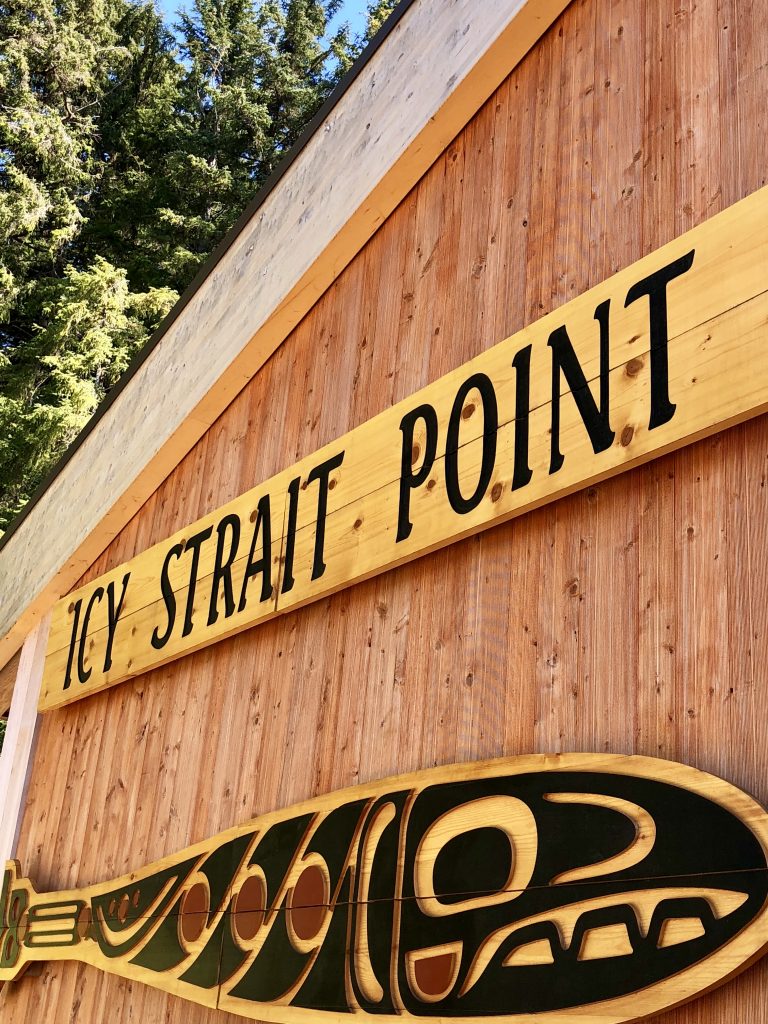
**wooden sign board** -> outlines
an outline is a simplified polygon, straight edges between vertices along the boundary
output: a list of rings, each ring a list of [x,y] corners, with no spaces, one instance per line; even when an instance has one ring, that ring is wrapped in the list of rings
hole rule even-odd
[[[284,1022],[348,1021],[354,1015],[384,1022],[424,1017],[468,1023],[501,1018],[509,1024],[608,1024],[641,1019],[699,995],[746,966],[768,945],[768,815],[750,797],[721,780],[683,765],[641,757],[573,754],[530,756],[428,770],[338,792],[251,822],[122,878],[75,891],[38,895],[13,861],[6,868],[0,902],[0,982],[14,980],[32,961],[78,960],[200,1003],[261,1020]]]
[[[376,417],[325,448],[60,601],[54,609],[39,709],[55,708],[143,672],[629,468],[768,409],[766,326],[768,319],[768,189],[763,189]]]

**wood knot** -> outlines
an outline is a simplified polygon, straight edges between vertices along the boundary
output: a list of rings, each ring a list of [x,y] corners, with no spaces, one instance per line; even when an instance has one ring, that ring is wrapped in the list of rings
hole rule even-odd
[[[628,377],[635,377],[642,369],[644,364],[642,359],[638,357],[631,358],[626,365],[625,372]]]
[[[563,591],[571,596],[577,596],[579,592],[579,582],[577,577],[571,577],[565,584]]]
[[[628,447],[633,439],[634,433],[634,427],[628,424],[623,428],[620,439],[620,442],[623,447]]]

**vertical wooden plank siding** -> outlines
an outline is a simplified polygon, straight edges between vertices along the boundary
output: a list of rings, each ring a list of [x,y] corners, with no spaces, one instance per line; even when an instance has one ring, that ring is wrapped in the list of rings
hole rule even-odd
[[[458,760],[547,751],[631,751],[683,761],[721,775],[768,804],[768,742],[764,714],[768,672],[768,418],[763,417],[89,699],[46,716],[42,723],[18,849],[24,869],[43,889],[88,885],[163,856],[257,814],[348,784]],[[334,438],[764,184],[768,162],[768,6],[729,0],[576,0],[438,161],[318,305],[89,571],[91,579]],[[61,964],[0,994],[3,1024],[150,1020],[202,1024],[237,1020],[77,966]],[[768,1023],[768,963],[764,960],[719,990],[663,1016],[664,1024]]]

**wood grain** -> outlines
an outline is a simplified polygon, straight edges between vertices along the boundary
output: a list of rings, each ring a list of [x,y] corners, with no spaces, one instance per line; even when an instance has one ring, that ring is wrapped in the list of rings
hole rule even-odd
[[[768,258],[768,189],[763,189],[450,373],[269,480],[58,602],[54,609],[40,708],[45,711],[70,703],[429,552],[764,411],[768,406],[768,361],[763,356],[768,297],[762,277]],[[564,327],[592,396],[602,393],[603,377],[594,321],[600,308],[610,337],[605,377],[610,425],[607,450],[595,452],[564,374],[556,370],[547,346]],[[636,284],[684,260],[664,289],[664,367],[661,385],[652,384],[658,355],[650,347],[648,298],[632,290]],[[415,482],[408,492],[410,535],[400,535],[400,502],[406,473],[400,469],[404,446]],[[158,650],[153,639],[166,630],[168,597],[160,585],[168,566],[167,582],[178,610],[172,635]],[[489,427],[483,394],[463,384],[480,375],[489,381],[497,425]],[[460,496],[479,496],[462,516],[449,502],[448,472],[456,477]],[[403,425],[414,410],[427,406],[434,410],[436,432],[428,437],[423,414],[408,436]],[[516,399],[521,373],[515,368],[519,353],[527,354],[530,378],[521,406]],[[263,568],[248,585],[249,548],[272,565],[268,582]],[[523,483],[516,480],[521,415],[527,421]],[[489,437],[494,440],[489,475],[478,491]],[[325,536],[321,576],[312,571],[321,530]],[[551,437],[556,428],[563,468],[552,466]],[[76,646],[87,677],[71,684]],[[654,422],[656,404],[672,400],[665,422]],[[457,435],[449,450],[450,420],[460,408]],[[320,482],[314,470],[330,460],[336,467]],[[189,537],[207,537],[190,555]],[[224,562],[230,572],[224,583],[215,568]],[[110,608],[120,610],[114,631],[109,624]],[[551,392],[557,386],[557,429]]]
[[[462,1012],[449,1008],[449,1018],[465,1024],[501,1015],[512,1024],[621,1024],[698,997],[760,956],[768,944],[768,814],[754,800],[725,781],[683,765],[647,757],[581,753],[529,755],[434,768],[348,788],[258,818],[115,879],[72,891],[38,893],[15,860],[6,864],[0,913],[0,982],[13,982],[33,963],[75,960],[213,1009],[227,1008],[245,1017],[279,1022],[342,1021],[372,1013],[385,1022],[420,1018],[425,1006],[458,996]],[[503,847],[486,848],[482,863],[466,863],[447,891],[436,876],[450,844],[491,831],[505,837]],[[503,969],[549,965],[553,973],[524,979],[536,985],[547,977],[557,990],[551,1004],[533,1012]],[[305,983],[339,918],[345,925],[348,940],[322,961],[327,976],[347,979],[318,998]],[[226,931],[236,955],[203,980],[194,973]],[[289,970],[270,998],[254,995],[253,975],[266,984],[283,969],[276,963],[274,937],[283,934]],[[381,903],[394,909],[383,959],[378,935],[375,974],[371,928],[382,928]],[[616,994],[600,991],[619,957],[635,957]],[[658,974],[645,974],[652,951],[683,946],[681,963],[667,959]],[[637,831],[623,852],[605,857],[597,852],[616,849],[615,827],[622,819]],[[585,961],[604,961],[588,992],[574,978]],[[580,819],[551,820],[550,804],[580,806]],[[452,940],[428,944],[436,917],[448,923]],[[554,866],[582,860],[586,851],[591,862],[543,881]],[[508,951],[490,989],[486,979],[502,946]],[[529,941],[530,929],[548,928],[547,936]],[[617,791],[639,797],[648,807],[617,796]],[[748,906],[749,916],[727,920]],[[485,995],[473,992],[485,978]],[[310,892],[305,879],[319,879]],[[376,898],[368,885],[377,878]],[[491,907],[502,913],[483,917]]]
[[[78,888],[114,877],[262,813],[355,783],[440,764],[534,752],[597,750],[662,756],[713,772],[768,803],[764,700],[768,654],[768,417],[762,416],[395,570],[43,718],[17,854],[41,889]],[[600,282],[765,184],[768,137],[761,129],[768,96],[768,13],[760,3],[576,0],[342,275],[335,285],[83,577],[85,584],[338,437]],[[0,993],[3,1024],[162,1020],[178,1024],[236,1024],[237,1015],[212,1011],[88,968],[61,963]],[[657,1015],[653,1024],[768,1024],[768,963],[763,959],[734,980],[689,1005]],[[693,177],[709,182],[707,198],[685,214]],[[706,82],[708,103],[691,101]],[[298,381],[306,399],[290,400]]]
[[[292,166],[171,325],[165,335],[68,464],[60,472],[0,554],[0,585],[5,596],[0,615],[0,665],[8,661],[36,620],[72,585],[275,351],[464,126],[566,6],[567,0],[502,0],[481,9],[471,0],[418,0],[320,126]],[[63,506],[69,512],[42,550],[37,535]],[[99,488],[83,485],[95,475],[103,482]],[[206,359],[198,358],[201,344],[206,345]],[[121,442],[128,432],[133,440],[128,447]]]

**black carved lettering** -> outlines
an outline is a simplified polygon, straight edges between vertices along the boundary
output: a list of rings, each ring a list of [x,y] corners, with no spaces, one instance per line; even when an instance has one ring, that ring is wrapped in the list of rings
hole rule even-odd
[[[262,584],[260,598],[261,603],[266,600],[272,595],[272,586],[271,567],[272,563],[271,544],[271,515],[269,494],[265,494],[260,499],[257,506],[257,514],[246,567],[243,579],[238,607],[238,611],[242,612],[246,608],[248,587],[251,579],[258,574],[262,574]],[[261,538],[261,557],[255,557]]]
[[[673,418],[676,407],[669,397],[667,284],[691,269],[696,250],[691,251],[638,282],[629,289],[625,302],[625,307],[647,294],[649,300],[650,342],[651,404],[649,422],[649,430],[662,425]]]
[[[400,428],[402,433],[401,464],[399,495],[398,524],[396,542],[404,541],[412,532],[412,524],[410,520],[410,501],[411,491],[420,486],[426,481],[432,468],[437,448],[438,430],[437,414],[433,406],[425,404],[414,409],[402,418]],[[413,466],[417,460],[417,454],[414,449],[415,428],[420,419],[425,425],[425,439],[422,466],[414,473]]]
[[[498,423],[498,406],[494,387],[489,377],[483,373],[476,373],[463,382],[457,391],[449,418],[446,441],[445,466],[445,479],[447,495],[452,509],[459,514],[466,514],[475,509],[484,496],[493,473],[496,455]],[[461,493],[458,463],[459,459],[459,438],[462,415],[467,397],[474,389],[480,394],[483,411],[483,432],[481,436],[482,450],[481,467],[475,487],[468,498]]]
[[[174,626],[176,610],[176,601],[173,587],[170,580],[169,571],[170,562],[174,558],[178,559],[184,551],[183,543],[177,543],[170,548],[166,555],[161,572],[160,586],[167,617],[167,626],[162,636],[157,628],[154,629],[151,639],[152,646],[156,649],[162,649],[169,640]]]
[[[578,361],[565,326],[560,327],[551,333],[548,344],[552,351],[552,393],[551,444],[549,474],[557,472],[563,464],[564,457],[560,449],[560,374],[564,376],[570,389],[580,415],[586,427],[595,454],[609,448],[615,436],[609,422],[609,311],[610,299],[597,306],[594,316],[600,327],[600,362],[599,407],[595,402],[583,371]]]
[[[313,565],[311,579],[315,580],[323,575],[326,567],[324,559],[324,544],[330,472],[342,465],[344,457],[343,451],[314,468],[307,477],[308,484],[317,480],[319,484]]]
[[[235,611],[232,581],[232,565],[236,557],[240,536],[240,520],[237,514],[228,514],[223,517],[217,527],[217,545],[211,585],[211,593],[207,625],[213,625],[218,619],[219,589],[223,586],[225,610],[225,618],[229,618]],[[228,551],[224,554],[228,539]]]

